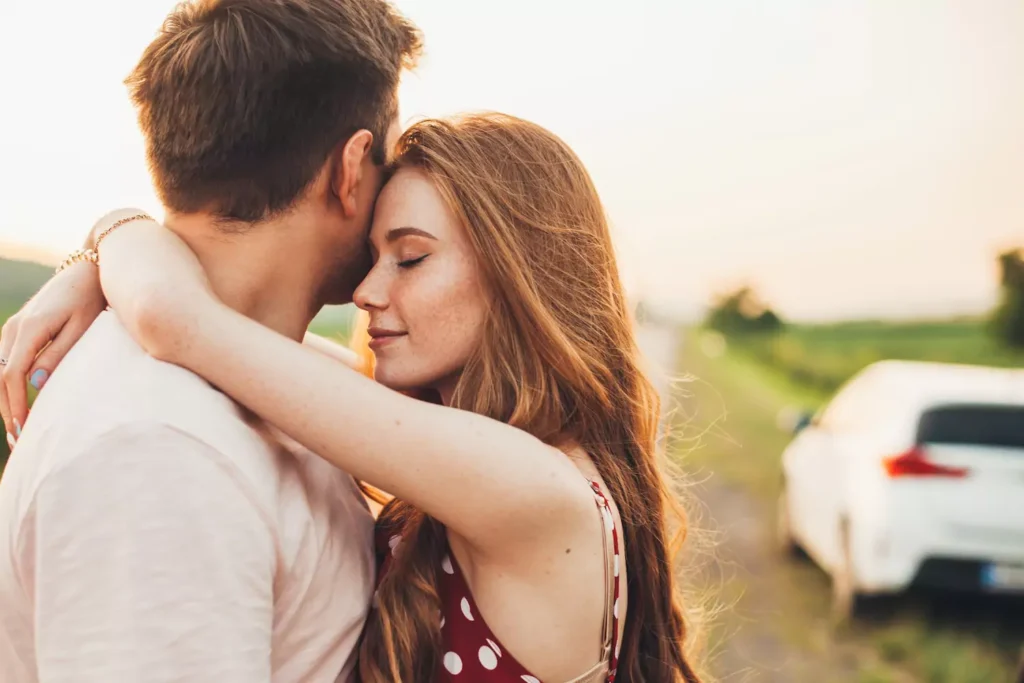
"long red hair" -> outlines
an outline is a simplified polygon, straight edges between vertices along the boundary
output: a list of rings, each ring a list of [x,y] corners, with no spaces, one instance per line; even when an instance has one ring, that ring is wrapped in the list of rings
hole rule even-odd
[[[617,680],[626,683],[694,683],[700,680],[687,652],[688,631],[672,567],[675,544],[685,535],[686,519],[659,466],[657,439],[660,408],[658,394],[644,373],[604,211],[593,184],[578,157],[557,137],[537,125],[506,115],[487,114],[421,122],[403,134],[395,167],[414,167],[428,174],[466,230],[493,298],[478,352],[467,363],[454,393],[452,405],[506,422],[553,445],[572,441],[587,450],[618,506],[622,521],[628,579],[628,606]],[[391,501],[381,513],[380,523],[400,530],[407,544],[378,589],[378,605],[367,622],[360,654],[360,675],[367,683],[422,683],[432,680],[438,667],[441,648],[436,570],[447,545],[443,526],[405,502]]]

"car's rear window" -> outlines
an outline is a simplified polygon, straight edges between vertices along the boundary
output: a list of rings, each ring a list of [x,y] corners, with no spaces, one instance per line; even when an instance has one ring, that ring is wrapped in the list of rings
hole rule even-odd
[[[922,444],[978,445],[1024,449],[1024,406],[1006,405],[950,405],[933,408],[923,414],[919,422],[917,441]]]

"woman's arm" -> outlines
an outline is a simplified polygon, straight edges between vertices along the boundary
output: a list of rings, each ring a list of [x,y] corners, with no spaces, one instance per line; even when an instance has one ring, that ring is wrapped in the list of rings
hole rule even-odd
[[[301,443],[354,476],[410,502],[447,525],[481,551],[508,550],[518,538],[533,543],[543,538],[562,538],[593,522],[593,499],[574,464],[551,447],[520,430],[482,416],[409,398],[382,386],[327,357],[270,330],[223,305],[210,291],[197,259],[177,237],[155,223],[138,223],[116,231],[104,241],[100,276],[110,304],[144,348],[158,358],[184,366],[202,376]]]

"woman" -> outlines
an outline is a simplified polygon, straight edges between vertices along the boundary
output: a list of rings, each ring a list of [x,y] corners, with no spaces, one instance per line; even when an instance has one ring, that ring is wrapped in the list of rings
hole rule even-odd
[[[393,174],[378,199],[371,236],[374,266],[355,294],[355,302],[368,316],[377,383],[232,311],[212,295],[198,261],[176,236],[152,222],[121,227],[103,241],[101,277],[107,300],[142,347],[157,358],[183,366],[202,376],[315,452],[364,482],[395,495],[378,519],[381,578],[361,648],[360,673],[364,681],[603,681],[699,681],[685,651],[686,623],[674,587],[667,516],[674,503],[656,463],[658,397],[642,371],[602,206],[582,164],[565,144],[536,125],[503,115],[418,123],[402,137]]]

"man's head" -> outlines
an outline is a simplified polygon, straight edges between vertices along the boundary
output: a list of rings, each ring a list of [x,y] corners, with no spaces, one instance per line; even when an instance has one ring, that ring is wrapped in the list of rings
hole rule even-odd
[[[127,80],[137,110],[155,186],[168,211],[174,214],[209,214],[233,232],[287,214],[305,222],[316,221],[318,248],[337,257],[337,272],[345,271],[326,295],[331,301],[348,296],[366,264],[365,238],[390,144],[397,132],[397,88],[402,70],[412,65],[421,50],[420,34],[384,0],[196,0],[178,5]]]

